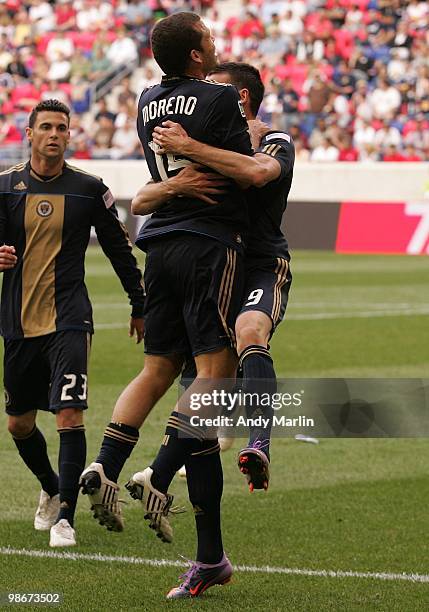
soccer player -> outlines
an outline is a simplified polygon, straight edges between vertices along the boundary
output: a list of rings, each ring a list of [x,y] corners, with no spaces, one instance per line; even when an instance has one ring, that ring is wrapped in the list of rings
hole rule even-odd
[[[219,206],[205,205],[193,197],[172,198],[145,223],[137,240],[138,246],[147,252],[145,275],[145,368],[176,374],[184,356],[190,353],[195,357],[197,378],[189,393],[201,390],[201,381],[234,377],[237,360],[234,348],[234,323],[242,300],[243,258],[242,234],[247,222],[246,202],[240,189],[231,181],[218,199]],[[167,155],[158,155],[152,137],[154,128],[168,118],[182,121],[191,135],[215,146],[228,148],[250,156],[252,151],[245,118],[236,88],[205,81],[206,74],[216,65],[215,47],[210,32],[195,13],[175,13],[157,23],[152,33],[152,48],[155,59],[165,74],[161,83],[144,91],[139,101],[138,130],[150,171],[155,182],[165,180],[190,162]],[[185,463],[188,469],[188,489],[196,514],[198,541],[197,560],[190,573],[197,581],[197,587],[191,594],[195,596],[213,584],[225,582],[232,573],[231,565],[224,554],[220,526],[220,508],[223,480],[217,439],[210,438],[203,429],[191,426],[189,401],[181,400],[168,421],[162,447],[151,466],[133,476],[128,485],[131,493],[142,501],[145,517],[162,540],[171,541],[172,533],[168,518],[172,500],[168,488],[177,470]],[[102,464],[106,478],[118,471],[118,464],[114,465],[113,457],[121,455],[120,447],[137,438],[139,430],[128,422],[110,423],[105,435],[97,464]],[[99,503],[99,495],[104,486],[102,470],[89,467],[82,476],[83,486],[95,503]],[[189,596],[193,587],[185,583],[169,597]],[[92,480],[96,473],[101,486],[93,487]],[[155,396],[149,379],[148,395]]]
[[[245,299],[235,325],[243,391],[254,394],[273,393],[276,389],[276,376],[268,347],[268,343],[276,327],[284,317],[291,280],[289,265],[290,257],[287,242],[281,231],[281,223],[292,181],[294,158],[294,147],[289,135],[283,132],[264,130],[256,154],[250,160],[232,151],[222,151],[191,139],[181,125],[168,121],[155,128],[153,138],[161,154],[179,154],[209,167],[224,175],[235,179],[245,186],[254,186],[247,193],[250,216],[250,230],[246,238],[246,278]],[[255,120],[264,92],[264,88],[258,70],[247,64],[230,62],[217,66],[211,77],[217,81],[236,84],[244,109],[250,124]],[[270,428],[251,427],[249,444],[239,452],[238,463],[240,470],[245,474],[251,491],[269,487],[269,458]],[[272,409],[261,404],[246,407],[249,418],[256,412],[272,419]],[[143,202],[140,208],[134,207],[144,214]],[[261,125],[255,124],[256,131]]]
[[[140,342],[143,335],[143,311],[144,295],[141,276],[124,227],[118,219],[112,194],[100,179],[71,166],[64,161],[64,154],[70,138],[68,107],[55,99],[40,102],[31,112],[26,132],[31,148],[30,160],[0,173],[0,245],[0,270],[4,272],[1,299],[1,332],[4,338],[4,382],[8,429],[24,462],[40,482],[42,490],[34,522],[36,530],[50,530],[50,547],[76,545],[76,534],[73,526],[80,474],[85,464],[86,446],[83,412],[87,407],[87,366],[91,335],[93,331],[92,311],[84,281],[84,259],[90,236],[91,225],[95,227],[99,241],[129,297],[132,306],[130,333]],[[45,438],[36,425],[37,410],[48,410],[54,413],[60,438],[59,461],[59,475],[55,472],[49,460]]]

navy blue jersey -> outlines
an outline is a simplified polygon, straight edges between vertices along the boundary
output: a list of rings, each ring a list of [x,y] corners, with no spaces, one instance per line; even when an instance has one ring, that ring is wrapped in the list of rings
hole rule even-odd
[[[251,156],[252,152],[246,121],[237,90],[234,86],[180,76],[182,77],[164,77],[161,83],[144,91],[139,99],[137,126],[139,137],[143,146],[147,163],[154,182],[159,182],[179,172],[181,168],[190,163],[188,159],[170,154],[161,156],[156,153],[156,146],[152,141],[152,130],[167,120],[180,123],[192,138],[216,147],[233,151]],[[144,250],[148,239],[170,232],[185,231],[208,236],[220,241],[236,249],[241,249],[242,233],[246,231],[248,222],[246,201],[244,195],[232,180],[225,193],[216,198],[220,203],[215,206],[206,204],[200,200],[187,197],[174,197],[164,204],[143,226],[135,244]]]
[[[1,298],[1,334],[10,339],[37,337],[64,330],[93,331],[92,310],[84,280],[84,259],[90,236],[91,225],[95,227],[99,241],[129,296],[134,316],[142,316],[144,300],[141,273],[137,266],[125,228],[118,219],[112,194],[99,178],[66,164],[58,175],[46,180],[34,173],[29,164],[21,163],[0,174],[0,244],[14,245],[18,261],[14,268],[4,271]]]
[[[288,244],[281,230],[282,217],[287,205],[287,201],[292,181],[295,152],[293,143],[289,135],[283,132],[274,131],[268,133],[262,138],[258,152],[272,156],[280,163],[281,169],[280,176],[260,189],[252,188],[247,192],[249,205],[250,231],[246,238],[246,257],[256,259],[277,257],[288,258]]]

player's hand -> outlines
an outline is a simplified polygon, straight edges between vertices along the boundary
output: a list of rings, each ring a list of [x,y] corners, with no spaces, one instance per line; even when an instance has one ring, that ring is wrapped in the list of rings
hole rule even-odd
[[[185,167],[176,175],[168,179],[168,183],[178,195],[199,199],[206,203],[215,205],[220,203],[210,196],[222,195],[226,190],[227,185],[232,182],[225,177],[214,172],[204,172],[205,167],[194,163]]]
[[[7,245],[2,245],[4,246],[0,246],[0,272],[11,269],[15,266],[17,262],[17,258],[15,254],[15,247]]]
[[[248,125],[251,142],[253,149],[256,150],[259,148],[261,140],[272,128],[271,128],[266,124],[259,119],[248,120]]]
[[[139,344],[143,340],[144,332],[144,318],[135,318],[131,317],[130,321],[129,330],[129,336],[130,338],[134,336],[136,337],[136,344]]]
[[[162,123],[162,126],[155,127],[152,134],[153,141],[160,147],[157,152],[158,154],[169,153],[184,153],[184,148],[189,137],[185,129],[179,124],[168,120]]]

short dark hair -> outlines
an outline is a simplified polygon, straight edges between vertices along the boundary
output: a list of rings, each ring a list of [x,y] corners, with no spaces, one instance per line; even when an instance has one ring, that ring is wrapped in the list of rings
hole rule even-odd
[[[239,62],[225,62],[217,65],[215,69],[210,73],[226,73],[230,76],[232,84],[234,84],[239,90],[245,88],[249,90],[250,104],[251,110],[254,116],[256,116],[264,96],[265,88],[258,70],[250,64]]]
[[[175,76],[182,75],[188,67],[191,50],[201,50],[201,46],[202,32],[195,29],[195,25],[201,21],[199,16],[194,13],[188,12],[178,12],[170,15],[157,22],[152,31],[151,38],[151,42],[152,50],[155,60],[166,75]]]
[[[70,110],[68,106],[56,99],[49,99],[38,103],[32,110],[29,116],[28,124],[30,128],[34,127],[38,113],[46,111],[61,113],[66,114],[69,123],[70,119]]]

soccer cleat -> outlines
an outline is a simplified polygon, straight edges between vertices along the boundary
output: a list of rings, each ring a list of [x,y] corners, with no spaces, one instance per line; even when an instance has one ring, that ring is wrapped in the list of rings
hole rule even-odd
[[[168,519],[168,514],[177,514],[185,511],[176,507],[171,507],[173,500],[173,496],[169,494],[164,494],[154,488],[151,483],[152,469],[149,467],[143,471],[135,473],[125,486],[133,498],[141,502],[145,513],[143,518],[149,522],[149,527],[155,531],[157,536],[164,542],[172,543],[173,537],[173,531]]]
[[[265,452],[261,448],[262,444],[258,441],[252,445],[241,450],[238,456],[238,466],[240,470],[246,477],[250,492],[253,492],[254,489],[262,489],[267,490],[269,485],[269,460]]]
[[[225,554],[220,563],[215,565],[207,564],[196,562],[192,563],[190,569],[184,574],[179,577],[184,579],[180,585],[171,589],[167,595],[167,599],[191,598],[200,596],[207,589],[215,585],[223,585],[230,582],[233,571],[232,565]]]
[[[49,543],[50,547],[63,547],[72,546],[76,545],[76,535],[74,530],[66,519],[61,519],[60,521],[52,526],[50,530],[50,541]]]
[[[84,495],[88,495],[91,504],[91,508],[94,517],[102,526],[106,526],[109,531],[121,532],[124,528],[124,524],[120,506],[121,501],[118,497],[120,488],[118,484],[111,481],[106,478],[102,464],[98,463],[91,463],[84,471],[81,475],[79,484]]]
[[[51,498],[48,493],[43,490],[41,490],[38,508],[37,508],[34,519],[34,529],[41,531],[48,531],[54,524],[60,509],[59,493]]]

